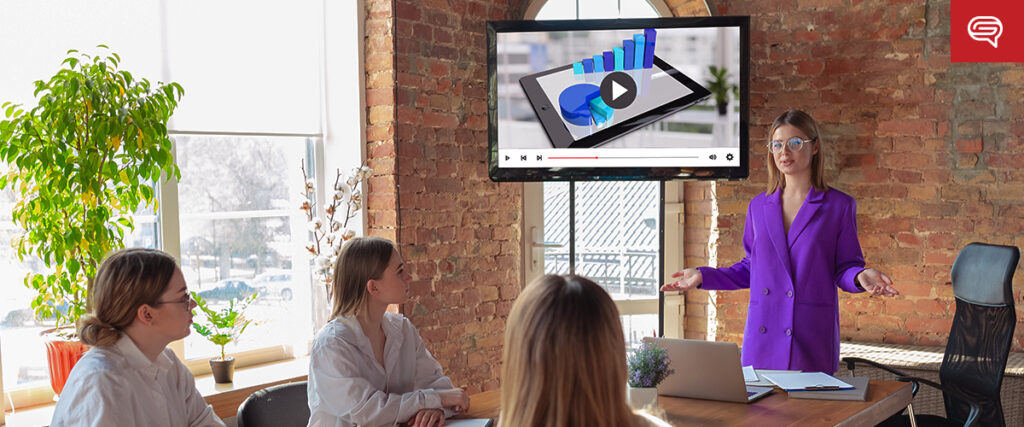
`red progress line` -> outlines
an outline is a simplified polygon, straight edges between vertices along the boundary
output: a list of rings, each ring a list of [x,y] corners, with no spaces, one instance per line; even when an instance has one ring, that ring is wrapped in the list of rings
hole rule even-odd
[[[592,157],[547,157],[550,159],[598,159],[597,155]]]

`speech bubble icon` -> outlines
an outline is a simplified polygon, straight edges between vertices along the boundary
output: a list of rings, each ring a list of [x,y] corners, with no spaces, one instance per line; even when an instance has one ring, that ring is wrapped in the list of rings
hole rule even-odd
[[[988,41],[993,47],[998,48],[998,39],[1001,35],[1003,31],[1003,26],[1001,22],[997,17],[991,16],[976,16],[969,21],[968,28],[968,33],[973,40],[980,41]]]

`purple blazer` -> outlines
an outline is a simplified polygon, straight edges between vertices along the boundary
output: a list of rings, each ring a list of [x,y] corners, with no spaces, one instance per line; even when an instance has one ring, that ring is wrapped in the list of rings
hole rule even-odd
[[[745,258],[732,266],[720,268],[700,267],[703,281],[700,289],[721,290],[750,289],[750,299],[742,349],[742,364],[761,369],[801,370],[834,373],[838,369],[839,349],[838,287],[851,293],[862,292],[853,281],[865,264],[857,236],[856,215],[856,202],[851,196],[831,188],[822,192],[812,187],[787,233],[784,227],[780,190],[768,196],[763,193],[755,197],[748,206],[743,239]]]

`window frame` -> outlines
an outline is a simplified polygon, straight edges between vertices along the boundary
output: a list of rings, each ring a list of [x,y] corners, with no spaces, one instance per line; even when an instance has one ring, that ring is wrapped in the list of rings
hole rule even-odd
[[[327,200],[326,186],[333,181],[333,172],[338,169],[344,173],[367,162],[365,111],[365,57],[363,37],[365,33],[365,0],[338,2],[322,0],[320,27],[320,132],[305,134],[169,131],[170,135],[191,135],[200,134],[226,136],[278,137],[285,136],[315,138],[313,153],[314,171],[319,200]],[[180,260],[181,255],[179,203],[177,181],[163,180],[158,187],[158,208],[156,216],[159,248]],[[315,330],[303,347],[296,348],[295,344],[279,343],[265,347],[230,353],[236,360],[236,368],[291,359],[308,355]],[[53,403],[54,394],[48,381],[38,386],[21,387],[13,390],[4,387],[3,378],[0,374],[0,392],[3,396],[3,411],[14,410]],[[202,357],[190,360],[184,350],[184,340],[178,340],[167,345],[195,376],[210,373],[209,359]],[[366,229],[366,204],[364,203],[357,218],[348,224],[360,234]],[[292,266],[297,277],[309,277],[309,263],[296,259]],[[360,95],[355,103],[350,94],[354,91]],[[176,153],[176,144],[172,144],[172,153]],[[311,303],[309,314],[315,308]],[[169,80],[165,74],[161,80]]]

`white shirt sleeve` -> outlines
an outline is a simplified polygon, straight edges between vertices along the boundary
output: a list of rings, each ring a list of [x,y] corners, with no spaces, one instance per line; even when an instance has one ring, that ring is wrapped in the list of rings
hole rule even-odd
[[[361,350],[335,337],[329,337],[314,347],[311,355],[309,381],[311,399],[316,399],[319,404],[317,409],[361,426],[393,425],[408,420],[423,408],[441,408],[440,398],[435,391],[418,389],[405,393],[386,393],[374,386],[362,376],[364,371],[377,368],[374,361],[366,358]],[[408,335],[408,329],[402,328],[404,339],[419,339],[413,328],[415,338]],[[417,360],[417,372],[420,364]],[[438,375],[433,375],[429,377],[433,379]]]
[[[408,321],[407,328],[412,330],[412,337],[415,341],[416,355],[416,370],[415,387],[419,390],[423,390],[431,395],[436,396],[438,405],[444,412],[446,418],[452,417],[456,413],[448,408],[440,407],[441,400],[439,395],[436,390],[445,390],[454,388],[453,384],[449,378],[443,374],[443,370],[439,362],[434,359],[430,353],[418,332]]]
[[[168,349],[164,352],[168,354],[173,363],[184,404],[189,427],[224,427],[225,425],[221,419],[216,415],[211,406],[207,403],[196,387],[194,377],[191,373],[177,357]]]

